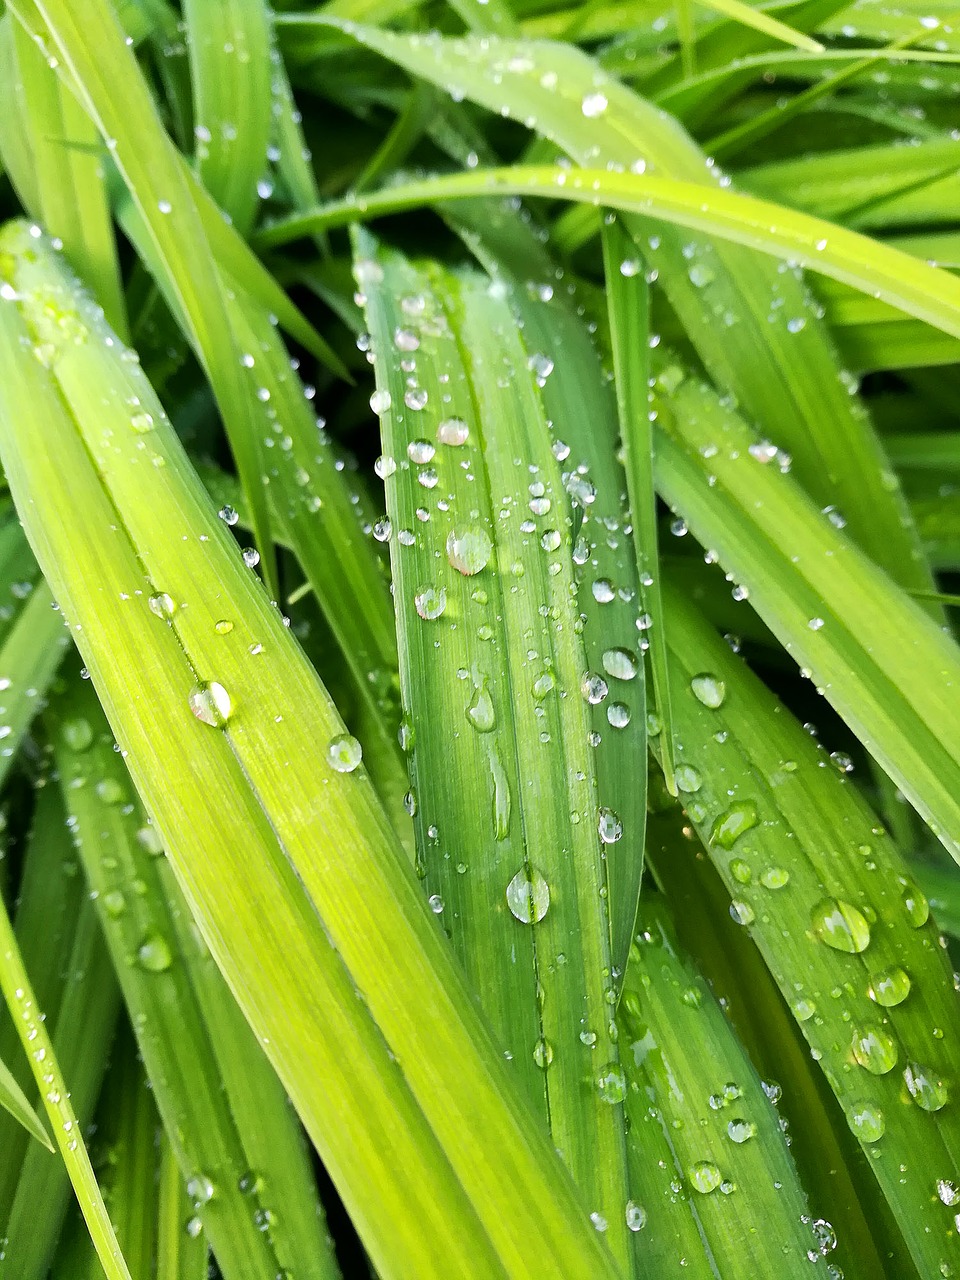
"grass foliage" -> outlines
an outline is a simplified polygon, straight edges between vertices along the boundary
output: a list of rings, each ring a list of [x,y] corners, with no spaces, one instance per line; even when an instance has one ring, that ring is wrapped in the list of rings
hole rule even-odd
[[[907,0],[775,4],[534,0],[333,0],[313,11],[249,0],[7,0],[0,31],[0,1280],[221,1280],[718,1278],[928,1280],[960,1274],[960,1008],[951,956],[960,933],[960,504],[960,223],[957,218],[960,13]]]

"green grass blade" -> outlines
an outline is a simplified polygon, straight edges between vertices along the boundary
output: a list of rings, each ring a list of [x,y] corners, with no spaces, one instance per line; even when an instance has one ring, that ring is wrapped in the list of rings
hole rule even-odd
[[[643,898],[619,1018],[624,1042],[632,1142],[640,1147],[632,1164],[636,1180],[633,1189],[646,1231],[654,1232],[657,1216],[683,1216],[688,1220],[679,1239],[661,1239],[658,1275],[691,1265],[684,1236],[696,1235],[697,1274],[806,1276],[817,1249],[804,1193],[774,1111],[756,1073],[704,978],[680,951],[664,904]],[[663,1169],[645,1146],[655,1125],[668,1134],[669,1156]],[[665,1184],[682,1181],[683,1195],[664,1195]],[[666,1207],[674,1197],[679,1202],[675,1215]]]
[[[512,310],[486,278],[419,267],[360,235],[356,249],[357,288],[365,295],[385,459],[403,692],[411,739],[418,847],[428,890],[446,920],[473,987],[513,1059],[513,1071],[545,1119],[591,1210],[607,1223],[606,1239],[623,1263],[630,1255],[621,1206],[627,1198],[622,1117],[601,1084],[607,1071],[618,1072],[616,1046],[611,1040],[609,929],[601,893],[606,884],[597,807],[608,798],[598,791],[582,687],[584,679],[617,689],[621,684],[607,672],[584,675],[586,659],[576,636],[572,553],[575,532],[566,510],[565,484],[582,492],[592,478],[561,469],[555,441],[564,441],[565,419],[553,419],[551,431],[536,384],[553,376],[553,360],[521,340]],[[606,633],[610,653],[618,639],[629,674],[619,669],[621,681],[636,677],[630,633]],[[616,857],[621,818],[600,807],[600,822],[610,829],[608,861]]]
[[[260,199],[257,185],[264,173],[271,126],[271,95],[270,25],[267,7],[263,0],[223,0],[215,5],[202,0],[187,0],[183,7],[192,78],[196,153],[200,178],[218,205],[229,214],[234,225],[242,234],[251,227]]]
[[[574,558],[586,669],[606,675],[603,658],[612,636],[635,644],[643,590],[628,530],[631,520],[623,500],[625,474],[617,458],[618,426],[614,399],[580,312],[580,297],[562,286],[557,269],[534,232],[507,204],[483,201],[456,207],[453,223],[500,289],[507,293],[529,352],[552,361],[553,368],[538,389],[548,422],[553,424],[555,452],[561,456],[572,517],[579,526]],[[610,696],[588,707],[597,782],[605,804],[621,817],[624,834],[606,863],[613,976],[619,990],[632,936],[643,863],[645,808],[646,710],[645,685],[639,678],[628,688],[612,680]],[[543,506],[530,491],[531,513]]]
[[[823,52],[824,47],[820,42],[780,21],[761,9],[756,9],[738,0],[710,0],[709,7],[738,23],[751,28],[773,39],[813,53]]]
[[[131,1280],[93,1172],[70,1096],[41,1013],[38,1009],[6,907],[0,902],[0,989],[19,1033],[24,1051],[29,1055],[31,1066],[64,1165],[68,1173],[102,1265],[108,1280]]]
[[[213,511],[139,368],[114,345],[88,299],[44,245],[23,256],[24,229],[7,230],[3,247],[16,255],[15,289],[28,313],[7,299],[0,308],[0,450],[35,552],[53,581],[137,785],[214,955],[269,1052],[382,1274],[539,1275],[545,1265],[571,1277],[618,1274],[547,1140],[518,1099],[362,767],[345,773],[332,742],[343,734],[343,722]],[[43,323],[33,304],[52,286],[92,340],[60,349],[52,372],[21,350],[27,324]],[[125,400],[138,393],[154,419],[146,440],[129,428]],[[45,449],[32,448],[27,407],[45,415]],[[85,537],[62,519],[67,475]]]
[[[28,30],[45,27],[126,184],[171,279],[182,314],[186,317],[220,405],[252,517],[267,583],[277,591],[265,496],[260,482],[263,460],[255,406],[244,385],[240,354],[226,312],[223,288],[209,254],[200,251],[206,244],[202,221],[180,157],[164,130],[132,50],[126,46],[123,31],[105,0],[83,0],[78,4],[45,3],[42,11],[29,0],[18,0],[9,8]]]
[[[337,1275],[323,1236],[308,1161],[281,1087],[204,947],[198,946],[190,912],[160,854],[159,838],[131,793],[130,781],[89,683],[74,679],[50,717],[56,760],[70,823],[87,875],[165,1128],[176,1148],[184,1182],[194,1190],[194,1215],[204,1228],[225,1278],[241,1277],[252,1264],[265,1274],[288,1269],[313,1280]]]
[[[190,1216],[192,1206],[184,1186],[178,1165],[169,1141],[164,1138],[161,1142],[160,1160],[158,1218],[158,1243],[156,1265],[157,1280],[206,1280],[209,1274],[207,1246],[202,1236],[184,1229],[184,1222],[192,1223]]]
[[[674,794],[672,730],[665,630],[661,593],[657,529],[657,502],[654,482],[653,441],[649,399],[649,352],[650,346],[649,299],[645,261],[637,255],[635,243],[614,220],[604,225],[602,235],[608,311],[628,493],[643,609],[650,623],[647,633],[654,706],[661,725],[662,764],[668,789]]]
[[[7,1066],[0,1060],[0,1105],[33,1137],[51,1152],[55,1151],[48,1133],[42,1121],[33,1108]]]
[[[680,774],[686,810],[731,896],[737,920],[749,930],[842,1107],[922,1275],[935,1275],[943,1262],[955,1265],[959,1246],[949,1206],[935,1194],[939,1178],[951,1181],[960,1149],[960,1118],[946,1100],[956,1086],[956,1064],[950,1045],[960,1026],[952,978],[926,903],[895,848],[855,790],[824,764],[818,747],[675,591],[667,599],[675,719],[685,761]],[[721,697],[701,701],[705,675]]]
[[[657,463],[659,491],[685,520],[703,546],[715,550],[723,567],[749,591],[752,605],[925,818],[948,849],[959,860],[960,726],[952,700],[942,690],[960,682],[960,659],[953,641],[847,539],[776,465],[772,467],[752,431],[709,390],[672,365],[655,398],[658,412]]]

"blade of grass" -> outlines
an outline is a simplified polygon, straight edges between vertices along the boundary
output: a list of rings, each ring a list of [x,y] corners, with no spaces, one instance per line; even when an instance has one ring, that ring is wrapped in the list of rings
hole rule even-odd
[[[55,378],[22,352],[26,321],[16,302],[0,305],[0,452],[32,544],[74,626],[87,666],[206,940],[262,1041],[333,1175],[375,1263],[384,1275],[540,1275],[545,1265],[573,1278],[619,1274],[547,1140],[520,1101],[362,768],[341,771],[342,720],[218,521],[139,369],[106,339],[103,323],[49,250],[23,255],[25,230],[11,227],[2,245],[18,264],[14,283],[33,325],[43,320],[31,307],[50,272],[94,339],[59,351]],[[125,396],[139,393],[155,419],[147,442],[126,426]],[[45,449],[32,448],[26,404],[45,415]],[[168,623],[152,614],[146,596],[156,593],[176,606]],[[85,532],[78,545],[76,515],[62,519],[65,475]],[[226,617],[235,625],[226,635],[215,624]]]
[[[0,1059],[0,1104],[27,1132],[52,1153],[55,1151],[47,1130],[7,1066]]]
[[[541,1114],[617,1259],[628,1266],[632,1247],[621,1210],[627,1195],[622,1116],[603,1081],[619,1071],[610,1022],[611,973],[601,836],[612,846],[622,835],[621,821],[597,787],[582,687],[604,691],[638,674],[629,633],[607,633],[609,671],[583,673],[587,662],[576,635],[571,551],[575,533],[565,515],[564,481],[554,444],[565,437],[562,417],[550,429],[537,385],[553,376],[553,359],[524,345],[509,305],[485,277],[414,265],[361,233],[355,245],[355,275],[366,302],[384,451],[393,576],[418,849],[434,908],[448,924],[469,981],[511,1056],[513,1073]],[[571,472],[581,491],[593,479]]]
[[[204,1230],[226,1280],[246,1275],[251,1266],[264,1275],[291,1272],[315,1280],[338,1275],[323,1234],[307,1156],[281,1087],[204,947],[198,944],[189,909],[164,861],[157,831],[147,824],[90,683],[74,678],[47,715],[70,826],[95,900],[156,1102],[193,1200],[193,1217]]]
[[[203,0],[186,0],[183,9],[191,70],[197,162],[200,178],[218,205],[229,215],[234,226],[243,234],[251,227],[260,200],[257,185],[265,169],[271,122],[270,23],[266,4],[261,0],[224,0],[212,5]]]
[[[824,47],[820,42],[782,22],[761,9],[756,9],[738,0],[709,0],[709,7],[735,22],[759,32],[774,40],[792,45],[793,47],[815,53],[823,52]]]

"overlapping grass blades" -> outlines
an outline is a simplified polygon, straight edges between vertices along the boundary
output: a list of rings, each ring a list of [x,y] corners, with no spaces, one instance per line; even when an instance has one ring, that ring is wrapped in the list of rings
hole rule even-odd
[[[337,1181],[382,1274],[537,1274],[544,1264],[571,1276],[615,1275],[618,1271],[545,1138],[515,1093],[377,800],[331,703],[210,506],[145,378],[49,247],[15,224],[2,236],[7,287],[0,311],[0,452],[35,552],[56,589],[137,785],[206,939]],[[63,517],[66,475],[74,498],[82,494],[83,540]],[[129,396],[136,395],[152,421],[146,434],[130,422]],[[46,418],[45,448],[32,448],[29,420],[37,412]],[[54,345],[43,365],[29,351],[40,338]],[[168,515],[161,530],[151,515],[157,502]],[[541,1244],[535,1264],[527,1247],[533,1231]],[[496,1167],[483,1156],[492,1141],[498,1152]]]

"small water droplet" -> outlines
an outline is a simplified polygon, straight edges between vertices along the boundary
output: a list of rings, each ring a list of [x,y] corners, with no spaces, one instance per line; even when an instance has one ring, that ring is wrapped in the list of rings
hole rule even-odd
[[[852,1049],[854,1057],[860,1066],[874,1075],[883,1075],[895,1067],[899,1055],[896,1043],[883,1027],[878,1024],[867,1024],[854,1030],[852,1041]]]
[[[878,1142],[885,1132],[885,1119],[882,1111],[873,1103],[865,1100],[853,1103],[847,1113],[848,1122],[852,1131],[859,1140],[866,1143]]]
[[[169,945],[160,934],[149,934],[140,945],[137,952],[137,960],[141,968],[147,971],[155,973],[163,972],[171,967],[173,959]]]
[[[639,669],[638,661],[635,655],[625,648],[612,648],[604,651],[602,655],[602,665],[606,673],[613,678],[624,681],[634,680]]]
[[[581,103],[581,110],[583,115],[588,118],[597,118],[605,112],[608,106],[608,99],[602,92],[596,91],[584,96]]]
[[[466,423],[460,418],[453,417],[442,420],[438,425],[437,432],[437,438],[440,443],[447,446],[456,447],[465,445],[469,438],[469,429]]]
[[[465,713],[468,720],[478,732],[484,733],[491,732],[496,726],[496,714],[494,704],[489,689],[487,680],[484,676],[475,689],[473,698],[467,708]]]
[[[607,718],[609,723],[615,728],[624,728],[630,723],[631,715],[629,707],[625,704],[621,702],[613,702],[608,705],[607,710]]]
[[[592,705],[597,705],[607,697],[608,691],[608,686],[606,682],[599,674],[592,672],[586,672],[581,680],[581,693],[585,700]]]
[[[188,1180],[186,1190],[191,1199],[199,1205],[209,1202],[215,1194],[215,1188],[211,1179],[204,1174],[196,1174]]]
[[[75,718],[64,722],[62,728],[63,739],[69,749],[75,752],[83,752],[89,749],[93,742],[93,731],[89,722],[84,718]]]
[[[614,1063],[609,1065],[602,1070],[598,1077],[598,1086],[602,1100],[612,1105],[619,1104],[625,1099],[627,1092],[627,1085],[625,1075],[619,1064]]]
[[[407,454],[409,459],[417,465],[423,465],[430,462],[435,456],[435,446],[429,441],[425,439],[414,439],[407,446]]]
[[[243,561],[248,568],[255,568],[260,562],[260,552],[255,548],[251,547],[243,548],[242,555]]]
[[[949,1207],[953,1207],[960,1204],[960,1187],[955,1183],[946,1179],[939,1179],[936,1184],[937,1194],[942,1203]]]
[[[428,899],[428,904],[431,910],[435,914],[442,914],[444,908],[444,904],[442,896],[438,894],[433,894]]]
[[[612,582],[606,578],[598,578],[593,583],[591,589],[593,597],[598,603],[610,603],[615,599],[616,595],[615,589]]]
[[[909,923],[915,928],[919,928],[926,924],[929,917],[929,905],[928,900],[916,884],[907,877],[901,877],[902,893],[902,899]]]
[[[626,1225],[630,1231],[635,1232],[639,1231],[646,1225],[647,1219],[647,1212],[643,1207],[631,1200],[627,1202],[625,1210]]]
[[[233,622],[227,619],[220,619],[215,624],[215,632],[220,635],[224,635],[228,634],[233,630],[234,626]]]
[[[554,1052],[550,1043],[544,1038],[539,1038],[536,1043],[533,1052],[533,1058],[535,1063],[541,1070],[545,1070],[551,1065],[554,1056]]]
[[[413,411],[418,412],[424,409],[428,402],[428,393],[425,389],[418,387],[407,389],[404,395],[404,402],[407,408]]]
[[[864,915],[853,905],[841,900],[827,898],[822,900],[812,909],[810,918],[812,931],[819,940],[836,950],[851,953],[861,953],[868,947],[870,940],[870,927]]]
[[[531,868],[521,868],[511,880],[506,888],[506,898],[509,909],[515,918],[522,923],[536,923],[542,920],[546,914],[550,901],[550,890],[547,881],[538,870]]]
[[[378,415],[384,414],[391,408],[392,402],[392,398],[390,392],[384,388],[376,390],[370,397],[370,407],[373,412]]]
[[[867,991],[869,997],[881,1006],[891,1007],[901,1004],[907,997],[911,988],[911,981],[908,974],[902,967],[894,965],[884,969],[870,976]]]
[[[155,593],[148,598],[148,604],[151,611],[159,618],[168,621],[173,617],[177,609],[176,601],[167,593]]]
[[[446,549],[448,560],[452,567],[465,576],[473,576],[481,572],[488,564],[492,555],[493,545],[490,536],[482,526],[476,525],[460,530],[451,531],[446,541]]]
[[[605,844],[613,844],[620,840],[623,834],[623,825],[621,819],[611,808],[601,807],[598,813],[598,831],[601,841]]]
[[[718,708],[723,704],[726,694],[725,682],[712,674],[704,672],[692,678],[690,684],[695,697],[705,706],[712,709]]]
[[[701,775],[696,768],[688,764],[679,764],[675,770],[675,782],[679,791],[688,794],[694,793],[700,790],[702,783]]]
[[[191,691],[188,698],[190,709],[199,721],[212,727],[224,728],[234,711],[232,701],[226,689],[218,681],[199,682]]]
[[[340,734],[331,739],[327,748],[327,762],[336,772],[347,773],[354,771],[360,764],[362,759],[362,748],[360,742],[350,734]]]
[[[753,801],[745,800],[734,804],[716,818],[711,829],[710,841],[726,849],[731,849],[740,837],[758,824],[759,818],[757,807]]]
[[[727,1134],[734,1143],[742,1144],[754,1137],[757,1131],[756,1125],[748,1120],[739,1118],[730,1120],[727,1125]]]
[[[146,434],[153,430],[155,424],[153,416],[144,410],[133,415],[131,419],[131,426],[134,431],[139,434]]]

